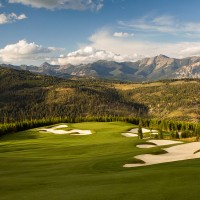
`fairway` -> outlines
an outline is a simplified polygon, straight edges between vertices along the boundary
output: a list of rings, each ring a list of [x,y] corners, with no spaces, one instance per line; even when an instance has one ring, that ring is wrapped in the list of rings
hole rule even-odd
[[[126,138],[121,134],[137,127],[132,124],[121,122],[89,122],[85,123],[68,124],[67,128],[61,129],[68,131],[70,129],[89,130],[93,133],[90,135],[82,135],[76,136],[41,132],[39,128],[21,132],[6,135],[0,138],[0,200],[31,200],[35,199],[40,200],[46,199],[51,200],[142,200],[150,199],[155,200],[181,200],[200,199],[199,185],[200,183],[200,159],[175,162],[135,168],[124,168],[123,165],[127,163],[132,163],[136,161],[133,157],[140,154],[155,153],[161,152],[161,147],[157,146],[149,149],[140,149],[135,146],[145,141],[143,140],[138,141],[137,137]]]

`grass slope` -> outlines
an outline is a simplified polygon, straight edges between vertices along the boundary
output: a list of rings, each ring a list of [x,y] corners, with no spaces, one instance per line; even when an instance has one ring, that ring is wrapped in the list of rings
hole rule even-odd
[[[126,99],[131,99],[136,102],[143,104],[148,107],[148,114],[153,117],[159,119],[168,119],[184,121],[189,121],[200,122],[200,108],[199,110],[200,102],[200,83],[199,79],[195,80],[189,80],[175,80],[163,81],[148,83],[139,84],[129,83],[123,83],[119,84],[119,83],[115,84],[115,88],[122,91]]]
[[[55,135],[47,133],[39,133],[37,129],[6,135],[0,138],[0,200],[20,199],[21,200],[26,199],[33,200],[31,199],[44,200],[42,199],[56,200],[60,199],[67,200],[126,200],[135,199],[139,200],[150,199],[159,200],[174,199],[179,200],[200,199],[199,186],[200,175],[199,173],[200,159],[177,162],[131,169],[123,168],[123,164],[133,162],[133,156],[139,154],[155,152],[159,152],[161,148],[157,147],[152,149],[140,149],[135,147],[138,142],[137,138],[128,138],[121,136],[121,133],[135,127],[131,124],[116,122],[110,123],[86,123],[70,124],[71,128],[92,130],[94,134],[86,136]]]

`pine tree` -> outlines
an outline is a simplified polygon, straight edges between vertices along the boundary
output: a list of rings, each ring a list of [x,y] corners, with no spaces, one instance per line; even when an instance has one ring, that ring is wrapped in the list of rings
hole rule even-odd
[[[161,122],[159,126],[158,133],[158,135],[159,139],[163,139],[164,138],[163,133],[163,123]]]
[[[176,139],[179,139],[180,138],[179,135],[178,131],[176,131]]]
[[[138,132],[138,137],[139,139],[143,139],[142,125],[142,121],[140,119],[139,123]]]

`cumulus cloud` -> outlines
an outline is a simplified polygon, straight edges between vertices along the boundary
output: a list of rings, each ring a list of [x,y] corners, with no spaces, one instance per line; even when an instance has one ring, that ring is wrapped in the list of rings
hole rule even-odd
[[[107,51],[98,49],[95,48],[90,46],[87,46],[83,48],[73,52],[67,54],[66,56],[62,55],[60,57],[58,60],[58,64],[63,65],[65,65],[69,63],[74,65],[91,63],[99,60],[103,60],[120,62],[129,61],[134,61],[136,56],[137,55],[131,55],[133,56],[128,55],[124,55],[116,54],[112,52]]]
[[[18,15],[14,13],[8,14],[3,14],[5,13],[1,14],[0,15],[0,24],[3,24],[12,23],[19,20],[23,20],[27,18],[25,14],[22,14]]]
[[[147,46],[148,45],[144,42],[145,43],[138,42],[137,43],[136,38],[131,39],[127,38],[126,40],[121,40],[121,38],[117,37],[113,37],[113,35],[110,30],[104,29],[102,29],[91,35],[89,39],[91,43],[90,46],[94,47],[98,49],[103,49],[107,51],[113,52],[117,54],[124,55],[138,55],[138,58],[141,58],[140,53],[144,51]]]
[[[124,38],[132,37],[135,35],[133,33],[121,32],[116,32],[112,35],[115,37]]]
[[[106,51],[121,55],[134,55],[135,60],[137,60],[146,57],[151,57],[156,56],[160,54],[163,54],[171,57],[180,58],[191,56],[200,56],[200,42],[178,42],[174,43],[166,42],[158,43],[160,42],[149,42],[142,40],[138,40],[137,38],[131,39],[127,38],[126,40],[121,40],[120,38],[114,37],[110,30],[102,29],[97,32],[90,37],[89,39],[91,43],[90,45],[95,48],[98,49],[103,49]]]
[[[42,59],[40,58],[44,59],[46,55],[51,53],[54,52],[62,50],[54,47],[47,47],[47,48],[37,44],[33,43],[29,43],[25,40],[20,40],[20,41],[14,44],[10,44],[1,49],[0,50],[0,58],[1,62],[12,63],[16,64],[19,61],[29,60],[30,61],[37,60],[38,58]]]
[[[31,6],[37,8],[56,9],[64,9],[81,10],[85,10],[89,9],[94,10],[100,10],[103,6],[103,0],[48,0],[50,1],[44,0],[9,0],[9,3],[20,3],[24,5]]]

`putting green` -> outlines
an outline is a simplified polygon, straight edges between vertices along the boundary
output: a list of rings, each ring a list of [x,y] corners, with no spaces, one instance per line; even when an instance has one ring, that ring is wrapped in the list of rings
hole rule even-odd
[[[148,149],[140,149],[135,146],[141,142],[136,138],[126,138],[120,134],[136,127],[131,124],[120,122],[112,122],[110,123],[85,123],[69,124],[68,128],[84,130],[91,130],[93,134],[91,135],[75,137],[68,135],[57,135],[49,133],[40,133],[39,129],[34,129],[22,132],[6,135],[0,138],[0,200],[11,200],[15,199],[24,200],[30,200],[34,199],[41,200],[45,199],[52,200],[143,200],[147,199],[158,200],[174,199],[179,200],[200,199],[199,185],[200,181],[200,159],[175,162],[136,168],[123,168],[123,164],[134,162],[133,157],[139,154],[152,153],[159,153],[162,149],[159,147]]]

